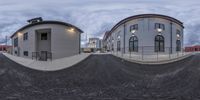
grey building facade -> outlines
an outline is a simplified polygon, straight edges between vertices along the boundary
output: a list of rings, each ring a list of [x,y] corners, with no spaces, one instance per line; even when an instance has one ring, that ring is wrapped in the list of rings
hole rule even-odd
[[[106,47],[108,51],[116,51],[124,53],[134,52],[141,53],[141,52],[146,53],[158,53],[156,52],[163,53],[173,53],[178,52],[183,50],[184,27],[182,22],[174,18],[168,16],[156,14],[141,14],[143,15],[138,15],[129,17],[125,19],[124,19],[115,25],[110,31],[105,33],[104,38],[104,47]]]
[[[68,23],[57,21],[44,21],[40,18],[36,18],[36,19],[29,20],[29,24],[21,28],[14,33],[11,37],[12,41],[13,55],[19,56],[21,57],[34,58],[45,61],[49,58],[54,59],[62,58],[72,56],[80,53],[80,43],[81,33],[83,33],[83,31],[75,26]]]

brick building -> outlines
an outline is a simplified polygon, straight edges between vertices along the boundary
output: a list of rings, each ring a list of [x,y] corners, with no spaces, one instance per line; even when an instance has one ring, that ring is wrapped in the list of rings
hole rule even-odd
[[[198,46],[185,47],[185,51],[188,52],[196,52],[200,51],[200,45],[196,45]]]

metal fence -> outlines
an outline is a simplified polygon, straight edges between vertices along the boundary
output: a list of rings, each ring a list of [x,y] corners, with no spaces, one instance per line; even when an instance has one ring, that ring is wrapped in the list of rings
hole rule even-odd
[[[43,55],[41,53],[37,52],[32,52],[32,59],[41,60],[43,61],[47,61],[49,58],[52,62],[52,53],[50,52],[45,52],[45,54],[44,58],[40,57]]]
[[[112,48],[110,51],[113,55],[124,58],[129,59],[143,61],[160,61],[169,60],[185,56],[185,55],[192,54],[188,52],[185,52],[183,48],[180,48],[182,49],[168,47],[162,48],[157,48],[150,46],[141,46],[143,47],[131,48]]]

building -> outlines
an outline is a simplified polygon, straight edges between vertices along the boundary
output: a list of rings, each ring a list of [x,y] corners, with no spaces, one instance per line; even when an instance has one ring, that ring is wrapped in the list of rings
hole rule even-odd
[[[184,33],[183,31],[184,27],[182,22],[174,18],[168,16],[156,14],[141,14],[143,15],[138,15],[129,17],[122,20],[115,25],[110,31],[105,33],[104,38],[104,43],[106,43],[106,47],[108,51],[115,51],[125,53],[135,52],[136,53],[145,53],[152,54],[160,52],[158,53],[169,53],[171,54],[177,52],[181,52],[183,47],[183,37]]]
[[[42,18],[33,18],[35,19],[28,20],[29,24],[24,26],[18,30],[11,36],[12,42],[13,51],[13,55],[19,56],[21,57],[34,58],[45,61],[49,59],[55,59],[72,56],[80,53],[80,43],[81,33],[83,33],[83,31],[75,26],[68,23],[57,21],[45,21],[44,22]]]
[[[12,46],[4,45],[0,45],[0,51],[9,51]]]
[[[199,52],[200,50],[200,45],[196,45],[198,46],[185,47],[185,52]]]
[[[100,49],[101,47],[101,42],[99,38],[89,38],[88,48]]]

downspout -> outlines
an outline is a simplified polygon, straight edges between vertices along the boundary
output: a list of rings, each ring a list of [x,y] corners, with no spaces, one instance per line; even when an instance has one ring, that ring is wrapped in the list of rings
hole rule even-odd
[[[126,27],[125,22],[124,24],[124,54],[125,52],[125,39]]]
[[[182,42],[181,40],[182,48],[182,52],[184,52],[184,29],[183,27],[181,34],[182,32],[181,37],[182,35]]]
[[[81,52],[81,33],[79,33],[79,55]]]
[[[172,28],[172,22],[170,22],[170,27],[171,25],[170,29],[171,27],[170,38],[170,52],[172,55],[172,38],[173,28],[172,30],[173,26]]]

